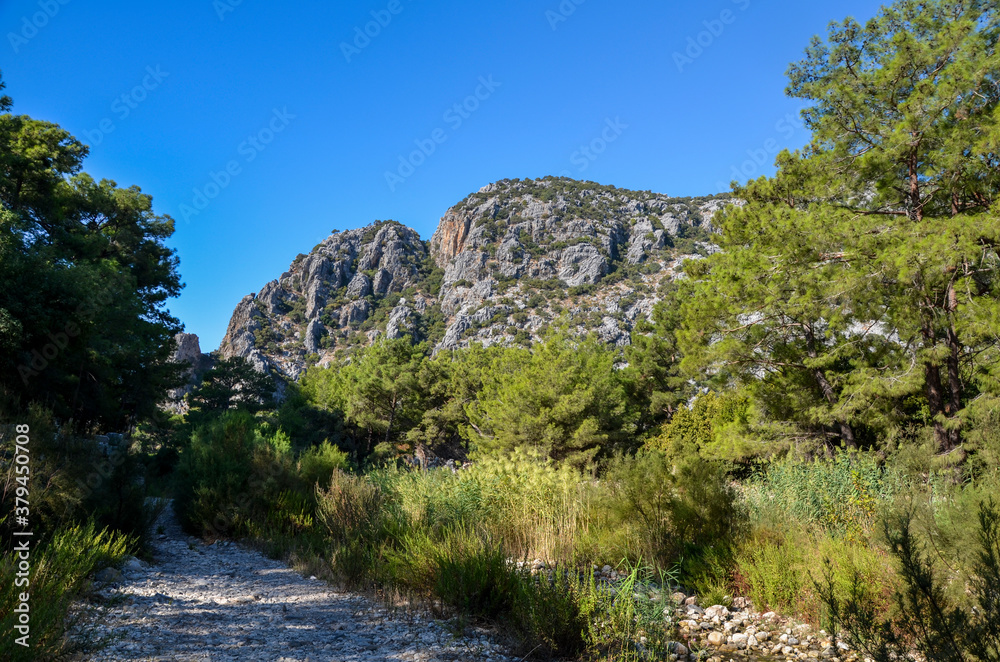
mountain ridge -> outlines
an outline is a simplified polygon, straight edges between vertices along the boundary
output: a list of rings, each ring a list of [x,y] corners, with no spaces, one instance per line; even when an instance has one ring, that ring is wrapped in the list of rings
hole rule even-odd
[[[407,335],[433,345],[436,351],[481,344],[527,345],[541,337],[549,326],[559,323],[578,333],[595,332],[607,343],[625,346],[637,321],[650,315],[662,285],[677,276],[682,261],[711,253],[712,217],[728,202],[728,194],[681,198],[556,177],[533,180],[503,180],[486,185],[447,210],[430,240],[422,240],[414,230],[396,221],[378,221],[361,229],[335,231],[306,254],[297,255],[287,271],[238,302],[216,355],[223,359],[239,356],[285,380],[296,380],[309,365],[327,365],[381,337],[398,338]]]

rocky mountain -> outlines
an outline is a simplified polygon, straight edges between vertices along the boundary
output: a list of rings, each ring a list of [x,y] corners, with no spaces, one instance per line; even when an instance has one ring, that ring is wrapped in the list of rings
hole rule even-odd
[[[175,336],[176,345],[171,360],[184,366],[182,374],[186,381],[182,387],[168,391],[168,398],[163,407],[172,413],[181,414],[186,413],[188,409],[188,403],[184,399],[186,395],[192,392],[197,385],[201,383],[201,376],[210,369],[214,362],[213,358],[209,355],[202,353],[198,336],[194,334],[180,333]]]
[[[379,221],[367,227],[333,234],[306,254],[300,254],[285,273],[238,303],[218,353],[221,358],[244,356],[258,368],[294,380],[310,365],[327,363],[382,336],[392,338],[408,335],[445,350],[474,344],[527,344],[538,338],[552,323],[597,333],[607,342],[624,346],[637,319],[650,314],[660,286],[675,277],[680,261],[711,251],[711,218],[729,199],[725,195],[696,198],[677,198],[560,178],[506,180],[485,186],[447,211],[430,241],[422,241],[415,231],[393,221]]]

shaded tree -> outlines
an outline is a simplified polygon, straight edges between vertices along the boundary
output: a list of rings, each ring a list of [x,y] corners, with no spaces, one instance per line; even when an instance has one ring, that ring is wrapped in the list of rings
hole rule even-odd
[[[50,408],[61,422],[73,421],[84,428],[100,425],[125,430],[153,412],[168,388],[179,385],[179,371],[168,360],[179,324],[164,308],[166,300],[181,290],[175,253],[162,243],[173,233],[173,219],[153,213],[151,198],[136,187],[122,189],[109,179],[98,182],[80,171],[88,149],[59,126],[24,116],[0,115],[0,279],[4,284],[0,297],[0,408],[23,412],[33,401]],[[10,98],[2,97],[0,110],[10,110]]]
[[[188,419],[199,421],[209,418],[215,418],[229,410],[240,410],[254,413],[270,407],[273,403],[275,388],[274,380],[268,375],[257,371],[251,363],[242,357],[235,356],[219,362],[204,375],[202,383],[187,396],[192,409]]]
[[[616,355],[595,338],[573,339],[561,334],[554,334],[531,350],[511,349],[497,355],[483,375],[483,387],[475,401],[466,406],[469,423],[466,434],[477,450],[488,453],[506,453],[518,448],[531,449],[555,461],[565,461],[583,467],[600,455],[606,455],[634,444],[634,413],[628,402],[622,375],[615,369]]]

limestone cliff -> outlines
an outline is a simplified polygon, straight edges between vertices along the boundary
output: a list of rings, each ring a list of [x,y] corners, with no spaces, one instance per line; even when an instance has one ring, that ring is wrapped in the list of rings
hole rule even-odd
[[[677,198],[560,178],[538,180],[506,180],[488,185],[445,212],[430,242],[423,242],[414,231],[392,220],[332,235],[307,254],[298,256],[287,272],[238,303],[219,351],[220,357],[243,356],[260,369],[294,381],[310,364],[324,363],[382,336],[396,338],[406,335],[431,342],[439,350],[472,344],[526,344],[538,338],[554,322],[582,332],[593,331],[609,343],[627,345],[634,322],[652,311],[659,285],[674,278],[682,261],[711,251],[712,216],[727,202],[727,196]]]
[[[183,365],[183,370],[182,374],[186,381],[183,386],[169,391],[167,401],[163,404],[164,408],[173,413],[186,413],[188,406],[184,399],[201,381],[202,376],[211,368],[214,362],[213,358],[209,355],[202,353],[198,336],[194,334],[178,333],[175,337],[176,346],[170,361]]]

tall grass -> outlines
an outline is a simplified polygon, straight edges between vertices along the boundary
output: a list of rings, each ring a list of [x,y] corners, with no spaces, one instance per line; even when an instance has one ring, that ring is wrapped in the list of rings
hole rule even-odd
[[[49,660],[85,646],[86,642],[66,640],[66,635],[81,615],[70,607],[91,592],[88,576],[104,567],[119,565],[128,554],[142,555],[159,508],[146,499],[145,473],[142,455],[125,443],[108,451],[87,435],[77,434],[68,426],[57,428],[50,413],[34,404],[22,419],[30,428],[30,525],[32,533],[30,552],[31,572],[29,586],[15,586],[20,559],[10,552],[15,543],[25,540],[13,534],[20,529],[13,518],[18,484],[10,426],[0,426],[0,625],[7,659]],[[14,644],[15,608],[23,591],[30,595],[30,649]]]
[[[1000,488],[996,473],[982,470],[979,462],[970,462],[964,469],[971,472],[965,481],[955,480],[962,472],[954,466],[945,466],[932,450],[911,446],[888,460],[870,453],[838,452],[833,459],[806,463],[785,461],[773,463],[739,490],[749,518],[747,533],[738,544],[732,564],[724,572],[733,589],[752,598],[757,606],[800,616],[816,623],[830,625],[830,604],[855,599],[869,605],[878,614],[890,614],[899,608],[892,596],[905,582],[893,552],[893,542],[884,524],[905,518],[914,543],[925,550],[927,562],[936,575],[947,579],[939,584],[948,600],[967,607],[977,556],[980,505]],[[819,585],[830,592],[824,601]]]
[[[381,483],[410,525],[435,529],[458,524],[474,524],[501,541],[514,557],[549,560],[575,560],[581,540],[587,538],[600,515],[597,511],[598,486],[569,466],[539,461],[525,453],[517,452],[508,457],[483,459],[470,469],[454,474],[448,471],[418,472],[391,470],[376,474],[372,479]]]
[[[717,473],[675,477],[669,470],[666,458],[657,453],[616,460],[602,480],[519,451],[505,457],[483,458],[462,472],[384,469],[357,476],[326,462],[328,481],[311,487],[304,498],[303,468],[318,476],[316,468],[267,443],[245,418],[229,417],[197,434],[180,464],[181,511],[189,528],[218,534],[216,522],[235,523],[223,533],[263,538],[273,547],[303,550],[288,522],[299,521],[310,540],[323,542],[313,549],[325,566],[325,573],[347,584],[381,588],[427,601],[444,612],[490,621],[504,628],[522,654],[537,657],[615,654],[615,659],[631,659],[653,649],[664,651],[670,633],[661,596],[670,592],[654,586],[660,571],[676,564],[691,545],[721,542],[730,518],[711,516],[732,507],[733,496]],[[594,579],[591,566],[620,563],[624,558],[632,583],[617,593]],[[629,497],[652,489],[651,476],[656,478],[655,536],[643,534],[650,521],[647,501]],[[271,470],[260,490],[241,498],[246,482],[261,481],[267,466],[262,460],[271,461]],[[660,543],[677,538],[690,544],[665,547]],[[722,510],[714,509],[711,499],[723,500]],[[652,558],[653,567],[640,562]]]
[[[750,596],[758,609],[771,609],[826,625],[834,616],[817,583],[824,568],[833,599],[855,597],[889,614],[901,578],[880,525],[887,515],[912,512],[915,535],[952,580],[943,585],[947,595],[956,596],[971,577],[975,506],[998,485],[995,473],[979,472],[969,485],[955,482],[955,473],[908,472],[922,461],[915,452],[895,469],[873,454],[846,452],[812,463],[777,461],[740,487],[729,482],[724,468],[692,457],[680,462],[652,449],[610,461],[597,477],[520,452],[501,457],[485,457],[460,472],[382,469],[362,475],[351,474],[333,448],[308,451],[308,458],[262,436],[251,420],[231,416],[196,436],[180,464],[188,524],[196,530],[228,512],[236,525],[226,533],[264,538],[277,549],[308,551],[311,565],[348,584],[380,588],[421,599],[443,613],[491,621],[509,633],[522,655],[575,657],[585,659],[630,659],[667,654],[671,631],[664,617],[666,584],[683,584],[715,602],[733,595]],[[626,578],[614,589],[595,579],[590,567],[607,563],[624,568]],[[246,481],[260,485],[247,496]],[[666,569],[677,573],[671,581],[662,576]]]
[[[894,558],[898,563],[900,586],[893,596],[896,609],[888,613],[868,598],[862,577],[855,577],[846,598],[836,590],[828,573],[823,584],[816,584],[836,626],[843,627],[857,646],[874,662],[888,662],[911,657],[913,650],[928,661],[967,662],[1000,662],[1000,514],[994,500],[979,504],[976,553],[967,584],[968,601],[962,604],[949,599],[944,587],[944,580],[914,534],[911,519],[905,516],[886,526],[886,535]]]

